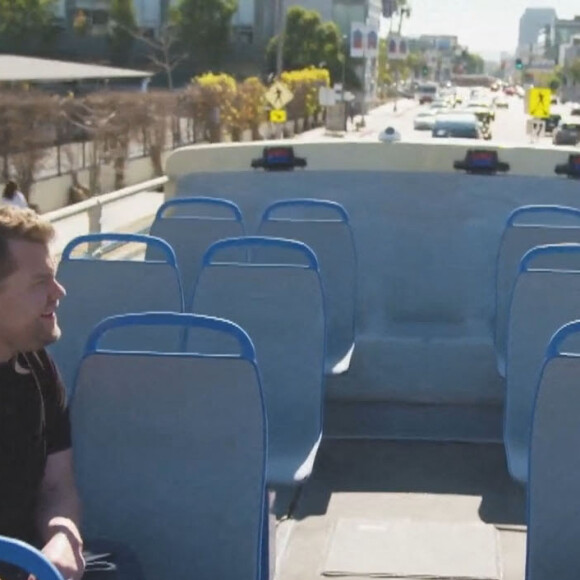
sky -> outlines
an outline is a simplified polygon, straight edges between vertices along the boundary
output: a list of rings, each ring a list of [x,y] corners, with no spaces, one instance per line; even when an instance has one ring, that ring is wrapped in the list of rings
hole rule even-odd
[[[517,42],[520,18],[527,7],[554,7],[559,18],[573,18],[575,14],[580,15],[580,0],[408,0],[412,8],[412,14],[410,19],[405,20],[402,31],[404,35],[416,36],[422,34],[449,34],[458,36],[460,44],[468,46],[471,52],[475,52],[487,59],[498,60],[501,51],[514,52]]]

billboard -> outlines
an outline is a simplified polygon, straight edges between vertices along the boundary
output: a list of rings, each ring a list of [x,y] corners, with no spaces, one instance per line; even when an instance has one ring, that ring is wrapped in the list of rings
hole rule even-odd
[[[365,56],[366,50],[367,32],[367,28],[364,23],[356,22],[351,22],[350,47],[350,55],[354,58],[360,58]]]
[[[379,38],[378,29],[371,27],[367,27],[366,44],[366,56],[372,58],[378,57],[379,45]]]
[[[350,55],[354,58],[361,58],[365,57],[374,58],[378,57],[379,49],[379,27],[356,22],[351,23],[350,48]]]
[[[394,36],[392,35],[387,38],[387,55],[388,59],[393,60],[403,60],[407,58],[409,50],[408,49],[408,41],[405,37]]]

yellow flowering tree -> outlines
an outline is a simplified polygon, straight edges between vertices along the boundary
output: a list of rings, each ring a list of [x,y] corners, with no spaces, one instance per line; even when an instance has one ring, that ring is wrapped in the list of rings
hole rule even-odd
[[[281,81],[288,86],[295,96],[288,106],[288,111],[290,118],[296,120],[302,117],[305,121],[305,128],[308,128],[308,119],[317,115],[321,110],[319,103],[319,88],[330,86],[330,76],[328,70],[312,67],[299,70],[282,72]]]
[[[224,131],[229,132],[233,129],[236,123],[237,113],[235,105],[237,96],[237,86],[234,78],[226,74],[219,74],[208,73],[195,77],[193,81],[198,89],[198,110],[201,115],[209,124],[210,141],[219,142]]]
[[[252,140],[256,140],[260,139],[259,129],[260,124],[267,120],[266,111],[266,102],[264,97],[266,89],[258,77],[249,77],[237,86],[235,129],[238,135],[234,134],[234,138],[238,140],[242,131],[250,129],[252,133]]]

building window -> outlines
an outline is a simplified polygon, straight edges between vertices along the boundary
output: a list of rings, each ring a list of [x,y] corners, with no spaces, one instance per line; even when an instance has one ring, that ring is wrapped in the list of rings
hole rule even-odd
[[[238,44],[253,44],[254,40],[254,32],[252,26],[245,26],[241,25],[239,26],[234,26],[232,29],[232,34],[234,42]]]
[[[93,25],[101,26],[103,25],[107,25],[109,21],[109,15],[107,11],[101,10],[92,11],[92,21]]]

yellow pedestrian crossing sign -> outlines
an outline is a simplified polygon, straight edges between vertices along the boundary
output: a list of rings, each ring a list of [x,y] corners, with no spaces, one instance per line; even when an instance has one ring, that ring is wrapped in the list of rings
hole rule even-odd
[[[274,110],[270,110],[270,116],[269,114],[270,122],[275,123],[285,123],[287,120],[287,115],[285,110],[281,109],[272,109]]]
[[[276,82],[271,86],[269,87],[264,96],[265,100],[275,109],[281,109],[287,105],[292,100],[294,96],[291,90],[284,84],[280,82]]]
[[[551,92],[550,88],[532,88],[529,90],[528,103],[528,112],[532,117],[541,118],[546,118],[550,116]]]

